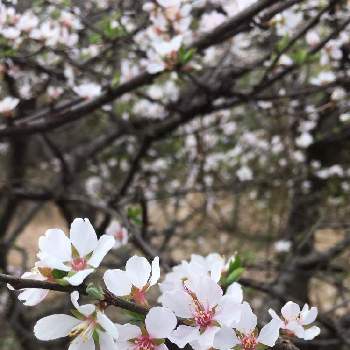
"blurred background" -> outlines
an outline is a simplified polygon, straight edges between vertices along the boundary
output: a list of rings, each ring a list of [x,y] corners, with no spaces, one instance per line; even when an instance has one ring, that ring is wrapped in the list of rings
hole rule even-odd
[[[129,242],[110,253],[103,263],[103,267],[121,268],[130,255],[160,256],[164,269],[196,254],[205,255],[216,252],[225,256],[239,255],[245,270],[239,280],[261,320],[268,320],[267,306],[280,307],[287,299],[319,307],[321,335],[313,341],[295,343],[301,349],[350,349],[349,284],[350,101],[350,3],[346,0],[235,0],[169,1],[104,0],[75,1],[71,0],[0,1],[0,272],[19,276],[35,265],[39,237],[49,228],[61,228],[68,232],[71,221],[77,217],[89,218],[100,236],[114,219],[128,229]],[[34,308],[25,307],[1,283],[0,296],[0,349],[62,349],[64,342],[40,343],[33,336],[32,328],[37,319],[50,313],[68,311],[71,303],[60,293],[50,294],[49,301]]]

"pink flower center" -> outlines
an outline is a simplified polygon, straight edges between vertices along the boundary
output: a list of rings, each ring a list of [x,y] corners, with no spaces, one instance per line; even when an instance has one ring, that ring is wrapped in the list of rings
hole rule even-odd
[[[206,328],[210,326],[212,323],[214,314],[213,310],[206,311],[204,310],[198,310],[200,309],[196,310],[195,319],[196,325],[202,328]]]
[[[154,344],[149,336],[150,335],[143,335],[141,336],[135,340],[136,349],[139,350],[154,350],[155,348],[155,344]]]
[[[120,230],[118,230],[114,235],[116,240],[121,241],[122,241],[124,237],[124,233],[122,229]]]
[[[241,344],[243,349],[246,350],[256,350],[257,345],[257,341],[255,336],[253,335],[246,335],[241,338]]]
[[[74,271],[80,271],[85,269],[87,265],[87,260],[86,262],[85,258],[79,258],[72,259],[71,266]]]
[[[214,316],[215,314],[215,310],[213,309],[206,309],[198,299],[194,292],[189,289],[185,284],[184,288],[187,293],[192,299],[194,307],[194,318],[196,325],[200,327],[201,329],[205,329],[208,327],[212,325]]]
[[[146,297],[146,295],[145,290],[136,288],[133,288],[131,295],[133,300],[138,304],[143,305],[147,305],[148,303]]]

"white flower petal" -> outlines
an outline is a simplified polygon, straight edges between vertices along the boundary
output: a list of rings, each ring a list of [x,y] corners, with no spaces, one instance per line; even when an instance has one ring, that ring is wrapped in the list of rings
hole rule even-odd
[[[37,255],[37,256],[42,264],[44,266],[48,267],[52,269],[57,269],[63,271],[69,272],[71,269],[71,267],[67,266],[60,260],[59,260],[53,256],[47,255],[46,253],[40,252]]]
[[[109,251],[113,248],[115,241],[113,237],[108,235],[102,235],[98,242],[97,246],[94,251],[91,257],[88,261],[88,264],[96,268],[98,267],[105,256]]]
[[[313,339],[320,334],[320,328],[316,326],[313,326],[305,330],[304,336],[303,339],[306,340],[311,340]]]
[[[93,251],[96,247],[98,243],[97,237],[94,229],[88,219],[77,218],[71,223],[70,234],[70,239],[73,245],[77,250],[80,256],[84,257]]]
[[[40,251],[49,256],[51,256],[61,262],[66,262],[71,260],[71,243],[69,239],[62,230],[58,229],[50,229],[45,232],[45,234],[39,238],[39,247]]]
[[[235,299],[229,295],[226,295],[221,298],[215,313],[214,319],[219,322],[221,326],[226,326],[231,327],[238,323],[240,321],[241,317],[242,307],[241,309],[241,304],[237,303]]]
[[[115,350],[118,348],[113,338],[108,334],[104,332],[99,332],[99,340],[100,350]]]
[[[288,321],[297,319],[300,313],[300,309],[299,305],[291,301],[289,301],[282,307],[281,312],[281,313],[284,318],[284,319]]]
[[[272,319],[269,323],[264,326],[261,330],[257,340],[258,340],[259,343],[266,345],[269,347],[273,347],[279,337],[279,332],[281,324],[278,320],[274,319]]]
[[[151,269],[151,267],[149,263],[146,258],[137,256],[133,256],[127,261],[126,265],[126,269],[125,269],[129,279],[134,286],[140,289],[146,285],[150,277]]]
[[[246,335],[251,334],[254,330],[256,328],[257,322],[257,318],[255,314],[253,312],[250,306],[247,302],[244,302],[241,307],[242,312],[241,317],[241,318],[238,324],[235,328],[240,332]]]
[[[94,312],[96,308],[95,305],[89,304],[84,305],[80,306],[78,302],[79,298],[79,292],[77,291],[75,291],[71,293],[71,301],[74,307],[81,313],[85,316],[89,316],[90,315]]]
[[[116,327],[112,321],[104,314],[101,312],[97,312],[97,320],[99,324],[109,335],[115,339],[119,338],[118,337],[118,331]]]
[[[316,320],[318,312],[318,311],[317,307],[311,307],[310,310],[308,304],[305,304],[301,312],[300,316],[300,320],[302,325],[308,325],[312,323]]]
[[[224,327],[223,326],[216,334],[214,338],[213,346],[215,349],[224,350],[228,350],[239,344],[240,342],[235,332],[232,328]]]
[[[243,301],[243,292],[242,287],[239,283],[235,282],[228,287],[228,288],[225,294],[225,295],[229,295],[236,300],[237,303],[242,303]]]
[[[119,335],[118,340],[118,345],[119,343],[120,342],[125,342],[131,339],[137,338],[138,337],[142,334],[141,330],[138,326],[131,324],[127,323],[122,325],[120,324],[115,324],[116,328],[117,327]]]
[[[219,327],[208,327],[203,331],[205,332],[200,332],[200,333],[196,339],[196,341],[200,344],[201,348],[208,349],[212,347],[213,346],[214,338],[216,334],[220,329]]]
[[[159,262],[159,258],[158,256],[153,259],[151,267],[152,271],[151,276],[149,283],[150,287],[151,286],[155,285],[158,281],[160,277],[160,269]]]
[[[95,350],[95,344],[93,338],[91,337],[85,338],[87,337],[78,336],[72,341],[68,349],[69,350]]]
[[[70,277],[64,277],[64,278],[70,285],[77,286],[83,283],[83,282],[87,276],[94,272],[94,269],[88,269],[80,271],[79,271]]]
[[[28,288],[30,289],[25,289],[18,295],[18,299],[23,302],[24,306],[33,306],[37,305],[42,301],[45,299],[49,292],[49,290],[40,289]]]
[[[174,343],[181,348],[183,348],[186,344],[191,342],[195,340],[199,335],[199,331],[197,328],[184,325],[181,325],[177,327],[177,329],[172,332],[168,339],[172,342]]]
[[[51,340],[67,336],[71,331],[74,327],[81,323],[81,321],[71,316],[63,314],[55,314],[43,318],[39,320],[36,324],[34,328],[34,333],[36,337],[40,340],[45,340],[43,341]]]
[[[152,307],[148,313],[145,319],[145,323],[147,331],[152,338],[157,339],[167,338],[177,325],[177,319],[173,312],[170,309],[162,307]]]
[[[116,296],[125,296],[130,294],[131,293],[132,285],[130,281],[126,272],[118,269],[113,269],[115,270],[107,270],[105,273],[103,278],[106,285],[107,289],[111,292]]]
[[[223,294],[221,287],[214,281],[210,278],[206,276],[202,276],[200,277],[191,279],[185,282],[191,291],[195,293],[201,303],[206,307],[212,308],[217,305]]]
[[[176,316],[184,318],[192,318],[192,314],[191,309],[192,300],[190,296],[186,293],[184,291],[180,290],[181,291],[176,291],[168,292],[164,293],[161,300],[163,305],[164,306],[168,308],[174,312]]]
[[[277,320],[281,322],[282,324],[283,322],[276,312],[272,309],[270,308],[268,311],[272,318]]]

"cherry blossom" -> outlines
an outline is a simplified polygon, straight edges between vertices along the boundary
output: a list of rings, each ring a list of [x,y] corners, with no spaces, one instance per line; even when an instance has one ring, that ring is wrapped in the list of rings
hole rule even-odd
[[[164,343],[165,339],[169,337],[171,333],[177,325],[177,320],[173,312],[166,308],[162,307],[152,307],[149,311],[145,319],[145,327],[141,328],[132,324],[117,325],[119,335],[117,343],[117,348],[128,350],[165,350],[168,348]]]
[[[224,295],[220,286],[208,277],[200,277],[183,281],[183,290],[169,291],[163,294],[161,301],[164,306],[172,310],[176,316],[186,319],[185,324],[178,327],[171,335],[169,339],[180,347],[184,347],[187,342],[195,347],[208,348],[212,347],[215,334],[220,330],[220,326],[232,326],[239,321],[241,314],[241,304],[240,295],[237,299],[232,294]]]
[[[64,281],[76,286],[82,283],[87,276],[93,272],[100,264],[103,258],[114,245],[114,238],[105,234],[98,240],[96,233],[88,219],[77,218],[72,222],[70,232],[70,237],[68,238],[61,229],[48,229],[45,234],[39,238],[39,249],[38,257],[43,265],[62,272],[62,276]]]
[[[23,302],[23,305],[28,306],[35,306],[44,300],[49,293],[49,289],[29,288],[25,288],[21,290],[18,296],[18,299]],[[23,279],[30,279],[42,281],[50,280],[42,274],[37,267],[30,272],[26,272],[20,277]],[[10,290],[14,290],[14,288],[9,284],[7,285]]]
[[[56,314],[45,317],[39,320],[34,327],[34,333],[37,338],[44,341],[52,340],[68,336],[72,338],[69,348],[69,350],[90,349],[92,350],[99,347],[102,350],[110,350],[115,349],[115,342],[118,337],[118,330],[111,320],[104,314],[103,310],[93,304],[88,304],[80,306],[78,303],[79,293],[75,291],[71,295],[71,301],[75,308],[73,313],[74,317],[66,314]]]
[[[19,103],[19,99],[11,97],[7,96],[9,97],[6,97],[2,100],[0,102],[0,114],[1,114],[7,117],[10,116],[12,116],[13,112],[13,111],[18,104]]]
[[[88,100],[100,95],[101,91],[101,86],[94,83],[83,83],[83,84],[73,87],[73,91],[78,95],[83,98],[88,99]]]
[[[305,340],[311,340],[320,334],[320,328],[316,326],[310,326],[316,319],[318,312],[317,307],[310,307],[306,303],[301,311],[299,305],[291,301],[289,301],[282,307],[281,312],[282,318],[278,316],[274,310],[270,309],[269,312],[272,317],[280,323],[280,327],[285,330],[289,333],[294,335]]]
[[[104,275],[104,281],[108,290],[116,296],[127,296],[139,304],[147,305],[146,293],[149,288],[157,283],[160,276],[159,260],[158,256],[154,258],[151,265],[145,257],[133,256],[127,261],[125,271],[119,269],[107,270]]]
[[[126,228],[122,227],[120,223],[116,220],[113,220],[109,225],[106,230],[106,235],[110,235],[110,236],[114,237],[115,240],[114,249],[117,249],[124,245],[126,245],[128,241],[128,232]]]
[[[216,253],[212,253],[205,257],[196,254],[192,254],[189,262],[183,260],[180,264],[173,267],[171,272],[167,273],[162,283],[159,284],[160,288],[163,293],[167,291],[178,289],[183,290],[183,279],[190,279],[197,276],[209,276],[215,282],[219,282],[223,271],[224,271],[231,259],[226,263],[223,257]]]
[[[270,347],[274,346],[279,336],[280,323],[274,319],[273,319],[261,329],[260,333],[256,332],[257,318],[247,301],[242,304],[242,314],[239,323],[234,327],[235,331],[231,328],[225,327],[221,328],[216,335],[214,341],[214,348],[222,350],[226,350],[238,347],[239,349],[246,350],[256,350],[259,344],[262,344]]]

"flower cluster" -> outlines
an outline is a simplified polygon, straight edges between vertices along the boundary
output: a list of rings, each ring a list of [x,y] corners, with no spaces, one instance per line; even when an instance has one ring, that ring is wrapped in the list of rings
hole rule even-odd
[[[150,265],[145,257],[131,256],[126,263],[125,269],[114,269],[105,271],[103,278],[106,291],[92,284],[93,294],[88,287],[86,292],[97,301],[93,304],[78,305],[79,291],[71,292],[71,301],[74,307],[72,315],[56,314],[39,319],[34,328],[34,335],[41,340],[50,340],[68,336],[71,338],[70,350],[92,350],[97,347],[103,350],[119,349],[138,350],[167,350],[166,340],[172,342],[182,349],[187,343],[195,349],[204,350],[212,349],[225,350],[233,349],[256,350],[259,345],[273,347],[281,333],[310,341],[320,333],[318,326],[310,326],[317,318],[317,308],[306,305],[301,309],[295,302],[288,301],[281,311],[281,318],[273,309],[268,310],[272,319],[258,331],[257,318],[248,302],[244,300],[242,286],[236,282],[227,284],[238,261],[234,256],[227,261],[218,254],[211,254],[205,257],[193,254],[190,261],[183,261],[169,272],[160,285],[161,294],[159,298],[160,306],[149,307],[148,290],[157,284],[160,277],[159,257],[155,257]],[[33,271],[22,276],[24,278],[81,286],[88,275],[95,271],[108,251],[115,245],[115,232],[124,229],[114,220],[107,230],[110,234],[102,235],[99,240],[88,219],[75,219],[71,226],[69,238],[59,229],[48,230],[39,240],[38,260]],[[133,323],[120,324],[112,322],[105,312],[108,306],[112,305],[111,298],[122,299],[144,308],[146,317],[136,318]],[[35,306],[47,296],[47,290],[30,288],[22,291],[18,297],[26,306]]]

